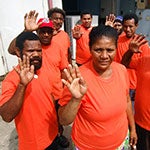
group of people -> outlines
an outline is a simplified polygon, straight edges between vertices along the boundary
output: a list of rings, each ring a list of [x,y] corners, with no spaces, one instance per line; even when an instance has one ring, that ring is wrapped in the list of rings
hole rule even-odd
[[[144,36],[135,34],[138,23],[138,17],[134,14],[130,13],[123,16],[116,17],[112,14],[106,17],[105,25],[102,24],[95,27],[92,26],[92,14],[85,11],[81,13],[81,24],[75,26],[72,30],[73,38],[76,38],[76,64],[71,64],[71,57],[70,42],[68,34],[61,29],[63,23],[65,19],[65,12],[61,9],[57,8],[53,8],[48,11],[48,18],[40,18],[37,22],[38,13],[31,11],[24,16],[25,30],[16,37],[11,43],[8,50],[10,54],[15,54],[18,58],[19,64],[8,74],[2,83],[2,93],[0,97],[0,114],[5,122],[9,122],[15,119],[16,128],[18,133],[19,143],[19,150],[31,149],[32,150],[62,150],[69,146],[67,139],[62,134],[63,126],[73,123],[71,135],[75,150],[128,150],[130,147],[139,150],[150,150],[150,106],[148,93],[149,73],[148,65],[149,59],[149,46]],[[133,113],[131,99],[135,102],[135,118]],[[33,33],[35,30],[37,34]]]

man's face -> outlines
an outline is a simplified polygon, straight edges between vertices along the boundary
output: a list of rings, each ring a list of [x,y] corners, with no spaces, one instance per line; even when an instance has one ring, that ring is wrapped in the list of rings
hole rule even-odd
[[[98,38],[92,46],[90,50],[91,52],[93,63],[93,65],[95,69],[98,73],[103,73],[108,71],[109,73],[110,66],[115,56],[116,52],[116,44],[114,39],[104,36],[103,36],[99,38]]]
[[[121,34],[123,30],[123,26],[120,22],[116,21],[115,23],[114,21],[114,27],[117,31],[118,35],[120,35]]]
[[[136,23],[135,25],[135,20],[133,19],[128,20],[124,21],[123,25],[123,29],[125,33],[127,38],[129,38],[133,37],[136,31],[137,27]]]
[[[43,46],[44,45],[50,45],[52,39],[53,33],[53,29],[49,27],[42,27],[44,28],[39,28],[37,32],[38,35]]]
[[[41,44],[39,40],[26,40],[24,44],[24,49],[23,47],[22,55],[25,55],[29,57],[30,61],[30,65],[34,65],[35,70],[37,70],[41,67],[42,63],[42,49]]]
[[[90,28],[91,27],[92,19],[91,15],[90,14],[87,14],[83,15],[81,19],[82,25],[86,28]]]
[[[58,31],[62,26],[64,22],[64,18],[62,14],[60,13],[53,13],[50,19],[53,21],[54,26],[55,30],[57,30]]]

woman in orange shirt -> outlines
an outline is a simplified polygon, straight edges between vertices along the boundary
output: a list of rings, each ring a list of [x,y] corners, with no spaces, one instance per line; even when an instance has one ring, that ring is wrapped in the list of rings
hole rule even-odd
[[[66,86],[63,97],[59,102],[61,106],[59,109],[59,120],[62,125],[67,125],[73,122],[72,133],[72,138],[75,145],[76,150],[116,150],[127,149],[130,144],[133,148],[136,145],[137,139],[132,111],[131,101],[129,97],[129,83],[126,68],[122,65],[115,62],[113,60],[115,56],[117,44],[117,33],[115,29],[109,26],[102,26],[94,27],[90,33],[89,38],[90,39],[89,44],[92,59],[85,64],[78,68],[77,65],[73,66],[70,65],[68,70],[64,70],[68,79],[69,80],[62,80]],[[130,137],[129,139],[128,128],[130,131]]]

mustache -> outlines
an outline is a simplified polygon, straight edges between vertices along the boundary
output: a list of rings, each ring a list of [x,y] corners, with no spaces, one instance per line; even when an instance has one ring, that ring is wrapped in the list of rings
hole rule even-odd
[[[35,61],[43,62],[42,61],[42,59],[40,57],[36,56],[31,58],[30,57],[30,62]]]

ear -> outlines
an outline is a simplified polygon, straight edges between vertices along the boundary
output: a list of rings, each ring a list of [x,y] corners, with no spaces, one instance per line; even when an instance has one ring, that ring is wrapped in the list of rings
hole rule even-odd
[[[136,29],[138,26],[138,24],[136,24]]]

